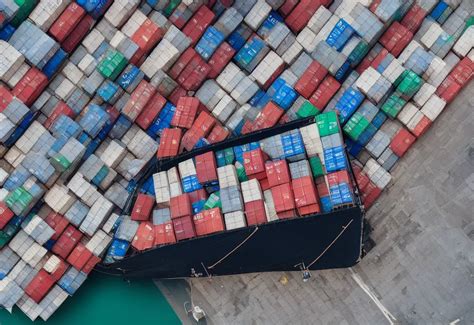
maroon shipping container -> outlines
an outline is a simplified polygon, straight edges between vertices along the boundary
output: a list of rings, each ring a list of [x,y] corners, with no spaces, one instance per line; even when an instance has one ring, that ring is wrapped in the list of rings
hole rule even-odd
[[[317,61],[313,61],[300,78],[295,85],[294,89],[300,94],[304,97],[308,99],[316,90],[319,85],[323,80],[328,73],[327,69],[323,66]]]
[[[80,231],[70,224],[66,229],[61,235],[52,248],[52,252],[58,255],[64,259],[68,258],[67,257],[76,245],[82,239],[83,235]]]
[[[416,139],[409,131],[402,127],[392,139],[389,146],[390,148],[396,156],[401,157],[402,157],[415,141]]]
[[[361,190],[362,194],[362,200],[365,208],[368,209],[377,199],[380,195],[382,191],[382,190],[377,187],[376,185],[371,182],[369,182],[369,183],[365,188],[364,190]]]
[[[357,185],[360,190],[362,190],[369,184],[370,180],[368,176],[362,171],[362,167],[358,165],[351,162],[353,171],[355,176],[356,182]]]
[[[133,122],[139,116],[150,100],[154,97],[156,90],[151,84],[144,80],[142,80],[135,90],[132,93],[128,101],[121,111],[127,117]]]
[[[202,212],[198,213],[193,216],[193,220],[196,234],[199,236],[205,235],[225,230],[224,221],[221,212],[220,208],[212,208],[214,209],[204,210]]]
[[[251,125],[251,131],[256,131],[271,127],[277,124],[279,120],[284,113],[283,109],[279,107],[273,102],[269,102],[258,115],[254,122]]]
[[[403,18],[401,22],[401,26],[402,25],[408,29],[412,34],[415,34],[421,25],[423,21],[427,14],[428,13],[417,4],[414,4],[408,11]]]
[[[165,224],[154,225],[154,246],[157,246],[166,244],[175,243],[176,241],[176,237],[174,231],[173,224],[172,220],[168,222],[163,223]]]
[[[74,29],[81,20],[81,19],[85,14],[85,10],[75,2],[72,2],[62,13],[49,29],[49,34],[53,36],[59,43],[63,42],[66,38]]]
[[[166,98],[161,95],[160,93],[156,92],[153,97],[149,100],[147,104],[135,121],[135,123],[145,130],[151,125],[154,120],[159,114],[166,103]]]
[[[153,247],[155,239],[155,230],[153,224],[150,222],[142,222],[139,226],[132,242],[131,245],[135,248],[140,251],[151,248]]]
[[[38,304],[54,285],[55,281],[51,275],[47,273],[44,269],[41,269],[33,279],[27,286],[25,289],[25,293],[32,299]]]
[[[175,197],[170,198],[170,204],[171,218],[173,219],[192,215],[192,208],[190,198],[188,193],[185,193]]]
[[[81,271],[87,274],[89,274],[94,268],[101,260],[100,258],[94,255],[93,254],[84,266]]]
[[[341,86],[339,82],[335,79],[332,76],[328,75],[319,86],[309,99],[310,103],[314,105],[319,111],[323,111],[325,107]]]
[[[210,67],[210,71],[208,74],[208,78],[214,79],[223,71],[225,67],[230,61],[236,52],[227,42],[223,42],[217,49],[211,57],[208,62]]]
[[[286,23],[291,30],[296,33],[300,32],[307,24],[312,16],[321,5],[327,6],[331,1],[319,0],[301,0],[291,12],[285,19]]]
[[[180,217],[172,220],[176,238],[178,241],[181,240],[188,239],[196,236],[193,220],[191,215],[187,215],[187,216]]]
[[[182,133],[181,129],[177,128],[165,128],[162,132],[160,139],[160,145],[157,152],[157,158],[161,158],[172,157],[176,156],[179,152]]]
[[[181,143],[184,148],[188,151],[192,149],[200,139],[206,137],[216,123],[215,118],[206,111],[201,111],[190,129],[184,134],[182,140],[181,138]],[[204,105],[200,105],[201,108],[204,108]]]
[[[387,56],[389,53],[387,49],[383,48],[381,50],[375,57],[371,63],[371,67],[373,67],[374,69],[378,69],[377,68]]]
[[[271,188],[271,191],[274,202],[276,212],[279,213],[289,211],[293,211],[295,208],[295,202],[292,189],[291,188],[290,183],[286,183]]]
[[[200,190],[193,191],[188,193],[190,198],[191,205],[199,201],[206,200],[208,199],[208,195],[205,189],[198,189]]]
[[[177,86],[171,93],[168,97],[168,99],[173,105],[177,105],[178,102],[181,97],[186,96],[187,96],[187,91],[183,88],[179,86]]]
[[[279,11],[283,17],[284,17],[288,16],[297,4],[298,4],[299,0],[285,0],[281,7],[280,6]]]
[[[371,66],[372,63],[375,58],[384,48],[382,47],[373,47],[369,52],[364,58],[361,63],[357,66],[356,71],[360,74],[362,74],[367,68]]]
[[[86,264],[92,255],[92,252],[87,249],[84,244],[80,243],[77,244],[77,245],[68,257],[66,261],[72,265],[72,266],[78,270],[81,270]]]
[[[177,82],[186,90],[190,91],[194,91],[198,89],[205,80],[211,69],[208,63],[201,58],[198,54],[197,56],[193,57],[189,63],[178,77]]]
[[[207,138],[207,141],[211,144],[213,144],[225,140],[230,134],[229,130],[221,125],[220,124],[216,124],[212,129],[210,133]]]
[[[34,102],[39,96],[47,85],[48,83],[48,79],[41,71],[34,67],[31,67],[15,86],[12,91],[12,94],[20,100],[27,106],[31,106]]]
[[[398,57],[400,54],[410,42],[413,37],[413,33],[404,26],[399,23],[400,22],[395,21],[391,25],[378,41],[394,56]]]
[[[14,215],[13,211],[9,209],[5,203],[0,201],[0,229],[3,229],[7,224],[14,216]]]
[[[134,206],[132,210],[131,217],[132,220],[140,221],[144,221],[149,220],[155,201],[155,197],[141,193],[139,193],[135,202]]]
[[[178,101],[176,106],[176,110],[171,121],[171,125],[174,126],[183,128],[190,129],[193,124],[195,118],[198,111],[199,106],[201,105],[199,99],[194,97],[181,97]]]
[[[72,119],[74,119],[76,114],[75,113],[67,104],[62,101],[59,101],[51,114],[48,118],[43,124],[45,127],[49,129],[49,128],[61,115],[65,115],[71,118]]]
[[[63,232],[69,224],[69,221],[61,215],[55,212],[52,212],[48,214],[48,215],[45,219],[45,221],[49,226],[55,230],[55,234],[50,238],[53,240],[55,240],[59,238],[59,237]]]
[[[151,50],[159,41],[163,37],[163,32],[160,27],[151,20],[148,17],[140,26],[135,32],[132,36],[131,39],[134,43],[138,45],[142,53],[144,54]]]
[[[265,210],[264,201],[262,200],[255,200],[257,201],[253,201],[245,203],[245,214],[248,226],[261,224],[267,222],[266,212]]]
[[[72,53],[81,42],[91,29],[95,22],[93,18],[89,15],[84,16],[73,30],[64,40],[61,44],[61,47],[68,53]]]
[[[59,264],[53,272],[51,273],[50,274],[54,280],[55,281],[59,281],[63,275],[64,275],[67,270],[69,266],[69,264],[67,263],[62,259],[58,257],[60,259],[60,263]]]
[[[174,64],[169,71],[168,74],[171,78],[177,80],[179,75],[180,75],[193,58],[198,55],[194,49],[190,47],[190,48],[186,49]]]
[[[199,155],[195,157],[195,166],[197,174],[198,179],[201,184],[205,184],[214,181],[218,179],[217,172],[217,165],[214,153],[211,151],[206,153]]]
[[[246,174],[249,179],[262,179],[266,178],[265,165],[266,160],[268,160],[268,156],[259,148],[249,151],[243,153],[243,162]]]
[[[196,11],[192,17],[187,23],[182,30],[184,34],[191,38],[191,47],[200,39],[204,32],[214,19],[215,15],[208,7],[203,5]]]
[[[13,95],[11,93],[8,88],[7,88],[2,85],[0,85],[0,112],[3,112],[5,109],[13,99]]]
[[[436,91],[436,95],[443,99],[446,103],[450,103],[457,95],[462,88],[462,86],[456,82],[453,76],[449,75],[448,75],[444,81],[439,85]]]
[[[472,80],[474,73],[474,62],[472,61],[467,57],[466,57],[459,61],[458,63],[450,73],[449,75],[452,76],[455,81],[463,87],[464,86],[470,81]]]

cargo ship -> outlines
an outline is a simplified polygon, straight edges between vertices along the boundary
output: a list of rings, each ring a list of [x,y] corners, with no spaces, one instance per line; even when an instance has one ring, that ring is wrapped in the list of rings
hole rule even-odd
[[[404,1],[382,0],[355,1],[227,0],[178,1],[134,0],[15,0],[0,3],[0,306],[10,310],[17,307],[31,319],[47,320],[81,286],[93,270],[128,277],[173,278],[284,270],[311,270],[347,267],[359,262],[365,236],[363,214],[391,182],[390,172],[414,142],[426,132],[458,93],[472,80],[474,65],[472,12],[459,1],[429,0]]]

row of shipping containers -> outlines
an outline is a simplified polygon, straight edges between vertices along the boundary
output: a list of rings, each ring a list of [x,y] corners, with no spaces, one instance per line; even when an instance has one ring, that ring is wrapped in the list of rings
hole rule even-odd
[[[354,203],[356,192],[349,171],[351,162],[365,207],[370,207],[391,180],[390,172],[418,137],[422,136],[473,76],[473,14],[457,0],[376,1],[272,0],[231,1],[83,0],[5,0],[0,7],[0,305],[10,310],[16,304],[29,318],[47,320],[67,298],[76,291],[99,261],[110,263],[132,251],[140,251],[204,235],[279,220],[331,211]],[[122,213],[143,171],[153,159],[167,159],[237,136],[304,118],[314,118],[314,123],[263,140],[200,155],[144,180],[129,217]],[[346,158],[346,147],[352,158]]]

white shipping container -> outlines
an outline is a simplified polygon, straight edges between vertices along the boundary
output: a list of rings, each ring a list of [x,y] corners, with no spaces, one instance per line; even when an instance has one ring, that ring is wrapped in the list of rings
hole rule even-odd
[[[263,196],[260,184],[257,179],[250,179],[252,180],[242,182],[241,185],[242,192],[243,196],[243,199],[245,203],[263,199]]]
[[[421,110],[420,111],[427,117],[432,121],[435,121],[436,119],[446,106],[446,102],[436,95],[434,93],[423,106]]]
[[[219,167],[217,168],[218,178],[220,188],[224,188],[234,186],[238,186],[239,188],[240,183],[237,174],[236,169],[234,165],[224,165],[226,166]]]
[[[257,30],[258,28],[261,24],[267,17],[271,10],[272,9],[270,5],[265,2],[265,0],[257,0],[257,1],[252,8],[245,17],[244,21],[248,26],[254,30]]]
[[[235,229],[239,228],[246,227],[246,219],[244,213],[241,211],[237,211],[233,212],[224,214],[225,223],[227,231],[228,230]]]

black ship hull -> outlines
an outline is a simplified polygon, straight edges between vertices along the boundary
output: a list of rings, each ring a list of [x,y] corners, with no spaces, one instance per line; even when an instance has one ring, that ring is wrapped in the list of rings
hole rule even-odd
[[[110,265],[98,265],[96,270],[128,278],[146,277],[157,278],[181,278],[195,276],[214,276],[258,272],[283,271],[296,271],[306,267],[311,270],[343,268],[355,265],[360,260],[362,240],[363,214],[359,206],[341,209],[330,213],[272,222],[267,224],[228,231],[221,233],[192,239],[138,253],[127,257]]]

